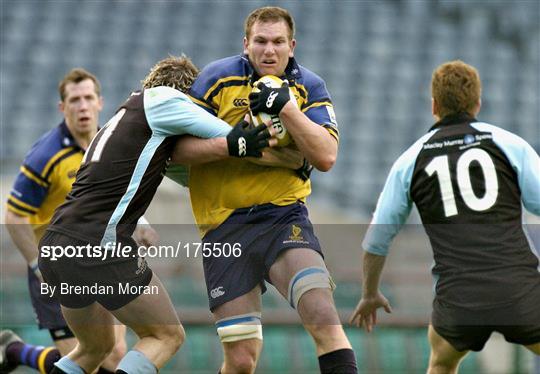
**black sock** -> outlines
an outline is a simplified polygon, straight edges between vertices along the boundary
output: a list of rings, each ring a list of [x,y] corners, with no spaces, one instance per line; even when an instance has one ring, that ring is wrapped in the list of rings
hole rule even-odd
[[[97,374],[115,374],[115,372],[109,370],[102,367],[99,367],[96,373]]]
[[[355,356],[353,349],[340,349],[322,355],[318,357],[321,374],[357,374],[357,368]]]
[[[120,369],[117,369],[115,372],[115,374],[129,374],[124,371]]]

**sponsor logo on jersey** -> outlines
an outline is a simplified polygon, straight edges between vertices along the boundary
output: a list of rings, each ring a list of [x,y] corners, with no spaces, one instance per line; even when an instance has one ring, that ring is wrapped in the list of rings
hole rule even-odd
[[[278,93],[277,91],[274,91],[269,94],[269,95],[266,102],[266,106],[267,108],[271,108],[276,97],[277,97]]]
[[[215,288],[210,291],[210,297],[214,299],[221,296],[225,294],[225,291],[224,291],[222,286]]]
[[[467,134],[466,136],[465,134],[464,140],[464,144],[468,145],[469,144],[473,143],[475,141],[475,137],[473,135],[469,134]]]
[[[244,107],[248,106],[248,102],[246,98],[237,98],[233,100],[233,105],[236,107]]]

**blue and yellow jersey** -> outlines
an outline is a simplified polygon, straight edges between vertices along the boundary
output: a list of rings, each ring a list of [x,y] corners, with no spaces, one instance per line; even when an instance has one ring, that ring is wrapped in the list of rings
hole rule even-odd
[[[191,167],[189,185],[193,212],[202,234],[222,223],[234,210],[260,204],[270,203],[281,206],[291,204],[299,200],[304,201],[311,191],[310,182],[301,180],[292,169],[262,166],[238,159],[231,159]],[[205,67],[191,88],[190,95],[193,101],[214,115],[224,120],[232,126],[242,120],[249,109],[248,96],[252,89],[252,84],[258,78],[246,56],[241,55],[225,58],[214,62]],[[317,124],[323,126],[338,140],[338,130],[332,103],[324,81],[317,75],[290,59],[285,73],[300,109],[311,120]]]
[[[74,181],[82,159],[84,151],[76,144],[64,121],[60,125],[43,135],[31,148],[24,160],[7,201],[7,209],[20,215],[29,217],[38,241],[49,223],[55,210],[65,199]]]

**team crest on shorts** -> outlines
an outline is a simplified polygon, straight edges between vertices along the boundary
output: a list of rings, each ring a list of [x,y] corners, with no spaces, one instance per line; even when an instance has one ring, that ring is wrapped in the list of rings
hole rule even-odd
[[[283,242],[285,244],[290,243],[294,243],[309,244],[309,242],[305,240],[302,234],[302,229],[300,226],[293,224],[291,227],[291,234],[288,239],[290,239]]]

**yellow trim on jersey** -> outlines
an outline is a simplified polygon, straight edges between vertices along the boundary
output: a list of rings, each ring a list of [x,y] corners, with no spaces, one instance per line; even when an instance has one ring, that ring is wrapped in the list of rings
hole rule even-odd
[[[36,213],[32,213],[25,211],[23,211],[17,208],[10,204],[7,204],[7,208],[8,210],[13,212],[20,216],[29,217],[34,216],[37,212]]]
[[[13,202],[17,205],[21,206],[23,208],[36,212],[40,209],[20,200],[14,196],[12,195],[11,194],[8,198],[8,200],[13,200]]]
[[[24,166],[21,166],[20,170],[26,177],[39,185],[43,187],[48,187],[49,185],[45,182],[44,181],[39,179],[33,174]]]
[[[206,92],[203,98],[207,101],[210,95],[210,94],[214,92],[220,84],[235,80],[245,80],[249,79],[249,76],[230,76],[217,80],[215,84],[210,87]]]
[[[47,373],[45,369],[45,360],[47,356],[48,353],[54,349],[56,349],[53,347],[47,347],[49,348],[45,348],[40,354],[38,360],[38,369],[40,373],[41,374],[45,374]]]
[[[307,100],[308,93],[304,85],[300,84],[299,84],[295,82],[295,83],[293,87],[297,88],[298,92],[299,91],[301,90],[303,93],[304,94],[299,96],[303,96],[303,97],[306,102]]]
[[[59,158],[74,150],[76,148],[72,146],[63,149],[58,152],[48,161],[43,170],[41,175],[46,180],[46,176],[50,170],[49,170]]]
[[[330,133],[330,135],[334,137],[338,142],[339,144],[339,137],[337,133],[332,127],[327,126],[323,127]]]
[[[212,110],[216,110],[213,108],[205,102],[198,99],[192,96],[188,95],[187,96],[196,104],[205,107]]]
[[[317,102],[310,105],[305,108],[302,109],[302,112],[306,112],[308,110],[312,108],[323,106],[333,106],[331,102],[327,101],[323,102]]]

